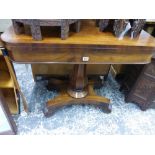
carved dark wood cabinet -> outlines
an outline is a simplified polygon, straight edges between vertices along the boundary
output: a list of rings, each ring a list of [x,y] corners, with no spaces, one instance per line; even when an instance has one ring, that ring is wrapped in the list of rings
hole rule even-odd
[[[120,37],[121,34],[124,30],[125,32],[126,27],[128,23],[128,20],[127,19],[123,19],[119,20],[121,19],[117,19],[114,21],[113,30],[116,37]]]
[[[112,21],[113,25],[112,23],[113,27],[112,30],[114,34],[116,37],[120,37],[121,33],[126,30],[126,27],[129,22],[131,26],[131,27],[129,31],[129,36],[130,34],[131,38],[135,38],[138,37],[138,36],[144,27],[146,20],[144,19],[113,19],[115,20],[109,19],[99,19],[101,20],[96,20],[96,25],[99,26],[99,30],[102,31],[103,31],[108,27],[110,22]]]
[[[104,31],[105,29],[105,27],[106,29],[109,24],[109,19],[102,19],[98,21],[97,20],[100,31]]]
[[[76,32],[79,32],[80,30],[80,20],[76,19],[52,19],[48,20],[42,19],[14,19],[12,20],[13,24],[14,30],[16,34],[21,34],[25,32],[26,34],[27,29],[26,27],[27,25],[30,26],[32,36],[34,40],[42,40],[41,26],[57,26],[61,27],[61,37],[62,39],[66,39],[68,37],[69,33],[69,28],[71,24],[75,24],[75,28]]]
[[[146,22],[146,20],[144,19],[136,19],[132,20],[129,20],[131,25],[131,36],[132,38],[136,38],[140,33],[144,27],[144,26]]]
[[[149,108],[155,108],[155,59],[152,59],[152,61],[150,64],[144,65],[128,65],[126,69],[126,75],[123,83],[121,87],[121,90],[124,90],[125,94],[125,98],[126,102],[133,102],[137,104],[142,110],[145,110]]]

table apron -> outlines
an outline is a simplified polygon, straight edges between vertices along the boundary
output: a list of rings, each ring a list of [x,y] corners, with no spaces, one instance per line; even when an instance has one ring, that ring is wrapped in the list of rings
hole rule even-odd
[[[8,53],[12,61],[20,63],[51,63],[72,64],[145,64],[150,63],[153,51],[152,53],[151,49],[150,51],[134,49],[130,48],[124,49],[125,48],[115,49],[89,49],[71,48],[73,49],[63,48],[41,48],[37,49],[33,48],[13,48],[12,46],[11,50],[8,50]]]

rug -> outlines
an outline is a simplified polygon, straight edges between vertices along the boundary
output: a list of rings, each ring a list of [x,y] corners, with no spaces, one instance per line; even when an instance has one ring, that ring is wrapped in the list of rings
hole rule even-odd
[[[52,116],[48,118],[45,117],[42,111],[44,107],[46,102],[50,99],[55,97],[59,93],[55,91],[48,91],[46,87],[47,81],[34,82],[32,75],[31,69],[31,65],[19,64],[14,64],[15,71],[21,88],[27,100],[31,112],[28,114],[23,111],[23,107],[21,105],[21,113],[13,118],[16,122],[18,129],[18,134],[21,135],[143,135],[150,135],[155,134],[155,109],[149,109],[146,111],[141,111],[138,106],[132,103],[124,103],[124,94],[119,91],[119,85],[111,75],[109,75],[107,80],[102,88],[95,90],[98,95],[105,96],[111,100],[112,106],[112,112],[109,114],[104,113],[101,109],[86,105],[75,105],[63,108],[59,110]]]

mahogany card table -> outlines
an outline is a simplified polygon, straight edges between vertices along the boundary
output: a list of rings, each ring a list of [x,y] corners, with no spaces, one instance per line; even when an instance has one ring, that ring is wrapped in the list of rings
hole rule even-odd
[[[53,99],[47,101],[44,111],[45,116],[53,115],[55,111],[64,106],[74,104],[91,104],[99,107],[108,113],[112,111],[112,106],[109,99],[101,96],[96,95],[93,89],[93,83],[88,81],[87,74],[87,64],[147,64],[151,62],[151,59],[155,50],[155,39],[151,35],[144,31],[140,33],[139,37],[132,39],[128,36],[126,36],[121,40],[115,37],[112,33],[108,32],[100,32],[98,28],[95,26],[95,22],[92,20],[81,20],[81,29],[79,33],[70,33],[69,37],[65,40],[61,40],[58,36],[56,31],[51,29],[44,30],[44,39],[41,41],[36,41],[32,39],[32,37],[24,34],[16,35],[12,27],[6,30],[1,36],[1,38],[11,60],[17,63],[26,63],[30,64],[35,63],[44,63],[67,64],[74,64],[74,68],[71,74],[69,83],[66,87],[65,86],[66,90],[60,91],[60,95],[57,96]],[[50,35],[49,31],[53,31],[52,35]]]

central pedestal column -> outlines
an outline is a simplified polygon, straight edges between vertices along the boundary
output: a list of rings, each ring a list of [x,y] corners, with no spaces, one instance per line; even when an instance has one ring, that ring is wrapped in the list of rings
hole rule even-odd
[[[88,93],[88,79],[86,73],[86,66],[85,64],[81,64],[79,65],[74,65],[73,71],[70,78],[71,79],[70,82],[68,90],[68,94],[72,97],[77,98],[81,98],[85,97]]]
[[[97,96],[94,91],[92,82],[88,83],[88,78],[86,72],[86,64],[75,64],[72,72],[70,76],[70,81],[68,86],[64,86],[62,90],[61,89],[60,94],[53,99],[49,100],[46,104],[44,111],[45,116],[48,117],[55,113],[56,110],[60,109],[60,108],[68,105],[85,104],[90,104],[98,107],[105,111],[106,113],[110,113],[112,108],[111,103],[110,105],[110,100],[106,98],[101,96]],[[65,89],[67,90],[64,90]]]

